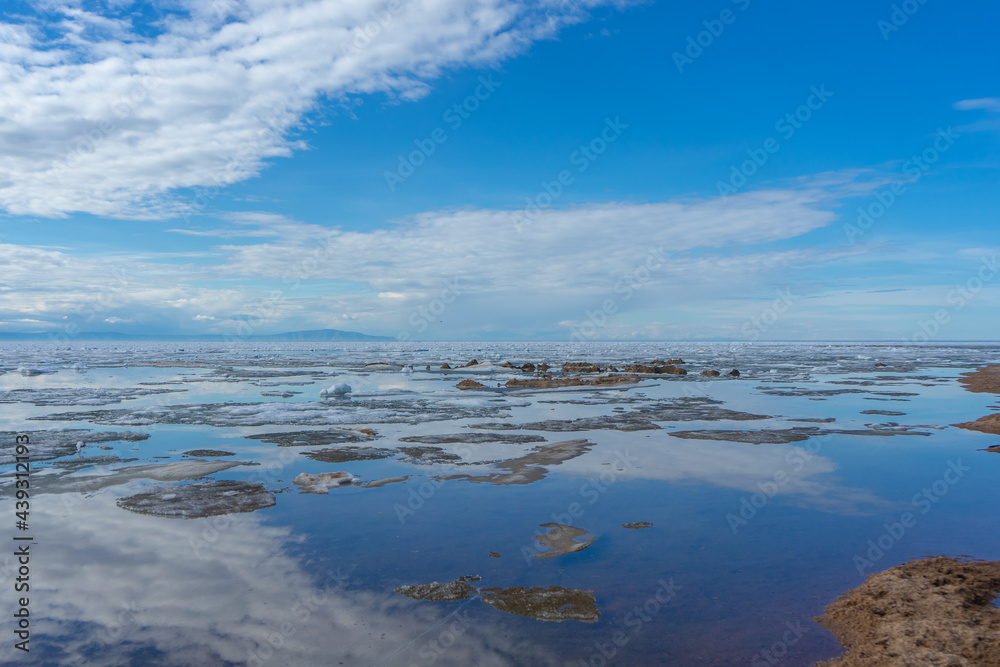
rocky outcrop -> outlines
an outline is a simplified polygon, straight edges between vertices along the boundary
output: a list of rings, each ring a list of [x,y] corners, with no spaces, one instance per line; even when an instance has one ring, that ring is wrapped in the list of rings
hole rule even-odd
[[[868,577],[864,584],[846,593],[829,605],[817,621],[833,632],[847,649],[847,653],[835,659],[818,663],[816,667],[851,667],[892,665],[1000,666],[1000,610],[991,603],[1000,593],[1000,561],[960,560],[943,556],[913,560]]]

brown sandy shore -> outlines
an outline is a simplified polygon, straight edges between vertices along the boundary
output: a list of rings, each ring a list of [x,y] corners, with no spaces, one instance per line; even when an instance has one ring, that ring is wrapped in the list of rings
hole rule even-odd
[[[844,594],[827,607],[824,615],[815,619],[834,633],[847,650],[841,657],[818,663],[814,667],[868,667],[901,665],[956,666],[1000,666],[1000,609],[992,603],[1000,594],[1000,562],[941,557],[914,560],[869,576],[864,584]],[[1000,365],[991,365],[962,375],[959,381],[970,392],[1000,394]],[[1000,435],[1000,414],[990,414],[974,421],[954,424],[961,428]],[[990,447],[988,451],[1000,451],[1000,447]]]
[[[1000,365],[992,365],[978,369],[974,372],[964,373],[959,381],[969,392],[1000,394]],[[991,434],[1000,435],[1000,414],[991,414],[973,421],[953,424],[957,427]]]
[[[942,556],[914,560],[868,577],[864,583],[831,603],[817,621],[832,631],[847,649],[846,654],[831,660],[817,663],[816,667],[870,667],[896,665],[931,666],[1000,666],[1000,609],[991,603],[1000,593],[1000,561],[961,560]]]
[[[963,374],[959,381],[968,391],[982,393],[993,393],[1000,394],[1000,365],[992,365],[978,369],[975,371]]]

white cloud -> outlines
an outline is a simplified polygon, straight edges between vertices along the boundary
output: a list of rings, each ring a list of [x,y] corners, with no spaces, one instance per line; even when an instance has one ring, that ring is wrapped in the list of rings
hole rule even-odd
[[[216,187],[258,175],[270,158],[288,156],[305,145],[290,135],[320,97],[343,100],[354,95],[385,93],[403,100],[416,98],[428,91],[428,82],[449,68],[494,63],[519,52],[535,40],[551,37],[564,24],[581,19],[583,10],[603,0],[527,2],[516,0],[244,0],[212,3],[187,0],[185,15],[171,14],[160,22],[161,33],[151,38],[138,33],[125,18],[89,12],[78,6],[48,7],[65,18],[43,26],[0,21],[0,142],[5,147],[0,166],[0,208],[16,215],[62,216],[77,211],[112,217],[152,218],[185,210],[193,204],[170,197],[177,188]]]

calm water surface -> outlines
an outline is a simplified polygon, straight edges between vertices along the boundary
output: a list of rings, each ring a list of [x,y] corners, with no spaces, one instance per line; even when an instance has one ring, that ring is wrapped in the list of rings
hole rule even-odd
[[[813,620],[833,599],[873,573],[919,556],[942,554],[1000,559],[993,509],[1000,500],[1000,455],[982,451],[998,438],[949,426],[991,413],[997,397],[966,392],[955,380],[963,372],[1000,360],[1000,347],[984,345],[912,347],[854,344],[352,344],[82,344],[9,344],[0,349],[0,431],[30,432],[33,448],[31,514],[31,653],[16,652],[11,631],[0,647],[0,660],[39,664],[288,665],[690,665],[808,664],[840,654],[839,642]],[[233,456],[201,459],[243,463],[201,478],[261,482],[275,504],[256,511],[189,519],[134,513],[116,501],[167,484],[126,468],[187,461],[195,449],[223,450]],[[496,390],[521,371],[443,372],[440,364],[581,361],[619,364],[682,357],[689,372],[616,389]],[[483,603],[481,588],[553,587],[591,593],[599,618],[556,622],[509,613]],[[571,524],[597,538],[585,549],[545,559],[536,539],[547,523]],[[283,446],[252,435],[371,428],[378,438],[360,442]],[[469,598],[453,601],[414,600],[393,592],[399,586],[449,581],[476,574]],[[326,464],[302,454],[346,445],[383,448],[385,458]],[[741,436],[674,437],[678,431],[783,431],[801,429],[793,442],[740,442]],[[359,483],[310,494],[293,481],[299,474],[350,472]],[[533,442],[408,442],[403,439],[474,433],[534,435]],[[0,482],[4,539],[15,536],[13,464],[6,464]],[[44,451],[52,429],[82,429],[83,450]],[[0,556],[5,608],[14,607],[14,560]],[[139,441],[87,442],[94,433],[124,431],[149,435]],[[320,391],[342,381],[354,389],[348,398],[320,398]],[[623,431],[607,418],[638,415],[645,426]],[[494,390],[460,391],[454,385],[470,376]],[[716,408],[764,416],[753,420],[721,419]],[[740,378],[699,376],[701,369],[741,370]],[[360,482],[406,476],[406,480],[368,489]],[[554,452],[547,444],[586,440]],[[647,529],[625,529],[631,522],[651,522]],[[895,526],[908,511],[909,527]]]

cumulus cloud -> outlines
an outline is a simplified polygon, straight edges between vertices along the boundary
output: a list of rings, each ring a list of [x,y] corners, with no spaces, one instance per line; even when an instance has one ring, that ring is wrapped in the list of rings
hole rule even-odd
[[[97,12],[78,3],[42,5],[57,16],[9,18],[0,23],[0,140],[5,150],[0,166],[0,208],[14,215],[63,216],[78,211],[112,217],[153,218],[184,211],[192,205],[170,195],[179,188],[221,187],[257,175],[269,160],[305,147],[294,131],[320,99],[342,100],[379,92],[404,101],[425,95],[430,82],[448,68],[495,63],[519,52],[534,41],[553,36],[562,25],[583,19],[586,9],[603,0],[523,2],[516,0],[239,0],[208,2],[184,0],[180,8],[141,30],[132,25],[123,2],[105,2]]]

